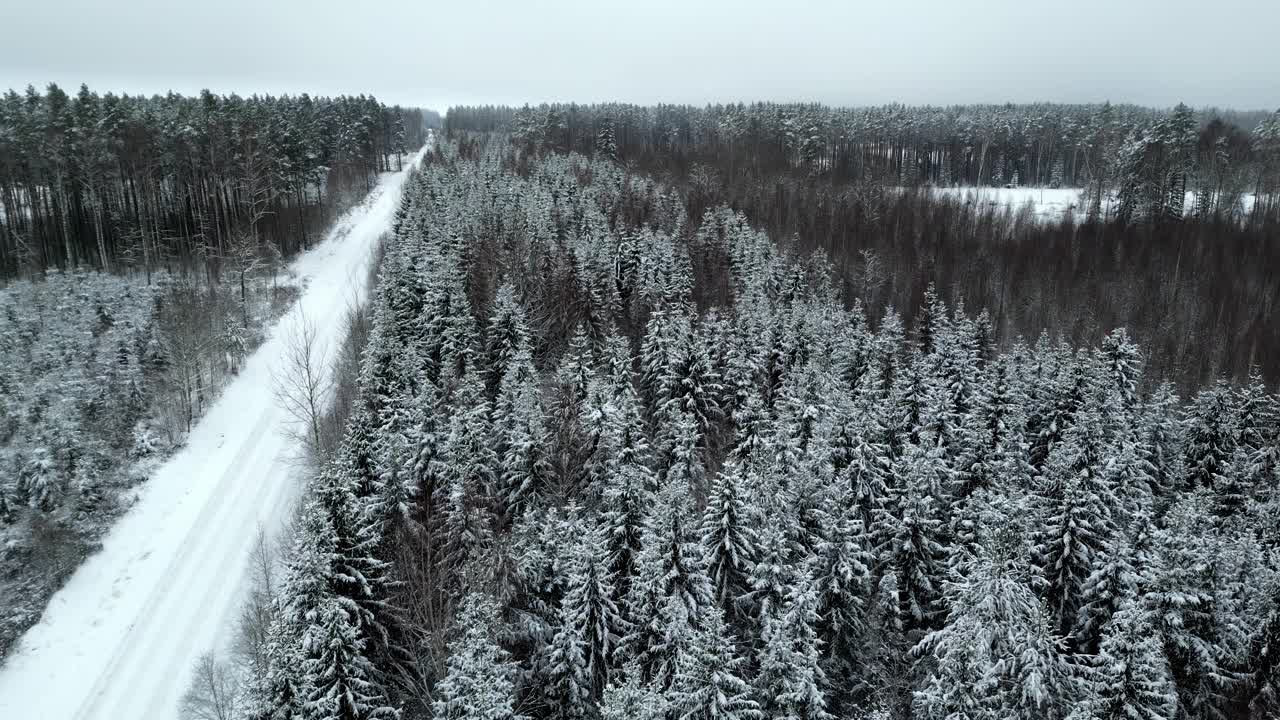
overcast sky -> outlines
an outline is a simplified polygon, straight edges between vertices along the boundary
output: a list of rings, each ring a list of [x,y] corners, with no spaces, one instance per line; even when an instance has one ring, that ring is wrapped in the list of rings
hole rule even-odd
[[[800,0],[766,3],[749,0],[637,0],[625,3],[559,0],[494,1],[356,0],[39,0],[28,2],[3,1],[0,88],[57,82],[71,93],[82,81],[99,91],[195,93],[204,86],[223,93],[372,93],[385,102],[447,109],[452,103],[616,100],[643,103],[813,99],[833,104],[1100,101],[1269,109],[1280,107],[1280,0],[878,0]]]

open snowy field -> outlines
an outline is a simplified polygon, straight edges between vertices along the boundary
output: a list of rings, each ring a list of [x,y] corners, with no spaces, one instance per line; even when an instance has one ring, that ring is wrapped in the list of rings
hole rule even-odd
[[[364,295],[372,248],[389,226],[399,202],[405,172],[385,174],[376,188],[331,229],[325,241],[298,259],[292,268],[306,288],[292,313],[284,318],[190,435],[187,445],[161,467],[141,491],[138,501],[105,538],[102,551],[88,559],[53,598],[41,621],[24,636],[0,671],[0,717],[33,720],[107,719],[114,720],[173,720],[196,658],[226,641],[243,600],[250,553],[260,526],[270,533],[287,517],[298,490],[292,445],[284,434],[288,417],[272,398],[272,375],[283,368],[287,331],[299,311],[315,322],[326,368],[341,339],[343,310]],[[420,163],[423,151],[413,157],[406,170]]]
[[[1030,202],[1033,215],[1047,221],[1059,221],[1069,211],[1082,218],[1087,204],[1082,200],[1083,188],[1055,188],[1033,187],[1003,188],[999,187],[942,187],[930,189],[932,193],[998,208],[1007,208],[1017,211]],[[1242,197],[1242,212],[1246,214],[1251,211],[1254,197],[1251,192]],[[1195,206],[1195,193],[1187,191],[1184,206],[1189,213]],[[1109,210],[1111,198],[1104,198],[1104,209]]]

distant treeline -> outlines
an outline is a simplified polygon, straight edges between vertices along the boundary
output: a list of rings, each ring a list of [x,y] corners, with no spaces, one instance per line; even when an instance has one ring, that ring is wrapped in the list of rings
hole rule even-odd
[[[1172,380],[1185,390],[1197,389],[1220,375],[1244,380],[1254,365],[1271,381],[1280,379],[1280,322],[1275,321],[1280,295],[1280,209],[1272,183],[1245,215],[1235,181],[1214,181],[1200,201],[1198,169],[1181,175],[1177,138],[1193,134],[1198,120],[1183,107],[1141,126],[1143,137],[1164,138],[1133,159],[1127,173],[1114,172],[1100,179],[1069,180],[1085,187],[1078,211],[1051,223],[1028,214],[881,184],[869,178],[845,179],[821,171],[807,172],[777,152],[777,142],[745,143],[733,149],[715,144],[650,146],[622,139],[621,106],[578,107],[577,112],[600,125],[588,154],[620,158],[635,176],[656,174],[687,209],[690,222],[724,205],[744,214],[756,226],[800,252],[823,251],[839,271],[846,299],[859,298],[875,318],[892,306],[911,324],[920,313],[926,288],[935,283],[948,299],[990,309],[998,339],[1008,348],[1017,337],[1032,339],[1046,331],[1075,345],[1099,342],[1112,329],[1124,326],[1148,351],[1147,377]],[[512,126],[509,162],[526,174],[539,154],[562,151],[566,143],[532,138],[525,124],[530,117],[570,116],[566,109],[547,106],[522,111],[451,109],[446,122],[464,155],[476,155],[487,138],[460,127],[502,117]],[[1274,162],[1280,120],[1271,115],[1256,124],[1248,144],[1250,163]],[[805,111],[809,106],[689,109],[692,118],[739,114],[767,118]],[[1008,109],[1011,116],[1039,111],[1071,114],[1078,106],[1028,106]],[[667,118],[680,108],[636,109],[633,117]],[[1093,108],[1117,117],[1138,118],[1136,108]],[[622,203],[638,219],[647,211],[643,200]],[[868,117],[879,111],[828,111],[838,117]],[[586,130],[574,135],[573,152],[588,141]],[[1193,192],[1191,208],[1182,208],[1185,191]],[[1091,205],[1101,196],[1107,200],[1099,212]]]
[[[199,268],[215,276],[229,258],[239,267],[253,259],[290,254],[310,244],[332,213],[348,200],[346,190],[367,191],[375,173],[397,168],[399,155],[423,144],[428,125],[439,116],[417,109],[385,106],[370,96],[328,98],[307,96],[219,96],[205,90],[199,97],[100,95],[84,86],[73,97],[52,83],[43,94],[32,87],[0,96],[0,276],[11,277],[52,267],[94,266],[103,269]]]
[[[1197,192],[1200,213],[1233,209],[1243,192],[1271,195],[1280,187],[1280,113],[1193,110],[1182,104],[1170,111],[1126,105],[1070,105],[1064,104],[925,106],[894,105],[864,108],[831,108],[820,104],[763,104],[694,106],[666,105],[650,107],[620,104],[450,108],[445,123],[447,130],[505,131],[529,146],[591,154],[604,147],[622,160],[651,169],[679,169],[701,164],[733,177],[742,174],[768,175],[784,170],[820,175],[832,181],[864,181],[896,185],[1029,185],[1090,187],[1090,205],[1097,211],[1107,190],[1129,187],[1128,201],[1117,208],[1131,215],[1182,211],[1182,190]]]

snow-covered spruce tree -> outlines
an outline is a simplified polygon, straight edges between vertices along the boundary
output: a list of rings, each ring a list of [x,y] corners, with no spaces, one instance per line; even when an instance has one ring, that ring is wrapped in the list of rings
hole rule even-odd
[[[552,717],[568,720],[580,720],[593,714],[589,672],[586,657],[585,641],[580,631],[570,619],[566,617],[565,607],[561,606],[560,623],[553,637],[547,653],[548,675],[539,692],[546,697],[548,709]]]
[[[1183,427],[1179,420],[1177,411],[1179,400],[1171,383],[1165,382],[1159,385],[1146,403],[1143,414],[1138,421],[1139,456],[1148,469],[1151,486],[1151,493],[1156,500],[1156,512],[1163,512],[1169,498],[1183,485],[1184,468],[1182,455]]]
[[[705,462],[704,464],[705,448],[701,443],[704,436],[699,429],[696,417],[692,413],[679,412],[668,420],[668,425],[665,457],[663,463],[663,482],[665,486],[679,485],[691,500],[705,497],[707,493]]]
[[[313,679],[302,671],[304,656],[304,638],[320,607],[330,596],[329,577],[332,571],[332,556],[335,544],[334,533],[323,512],[312,503],[303,508],[299,530],[295,535],[288,558],[284,584],[275,604],[266,650],[267,666],[264,673],[253,679],[248,715],[255,720],[290,720],[303,717],[303,704],[312,691]]]
[[[643,549],[646,520],[655,499],[656,476],[647,468],[634,462],[621,465],[610,474],[603,493],[601,515],[607,531],[606,550],[611,573],[615,580],[615,597],[624,610],[633,578],[636,574],[638,558]]]
[[[1273,582],[1268,603],[1266,620],[1251,642],[1249,668],[1251,672],[1245,692],[1249,707],[1254,717],[1269,717],[1280,711],[1280,584]]]
[[[738,599],[738,603],[750,617],[750,637],[757,637],[769,617],[777,612],[785,604],[790,588],[796,577],[799,564],[794,544],[788,540],[789,533],[781,521],[773,525],[765,524],[758,530],[759,552],[748,579],[749,591]],[[774,510],[775,517],[778,511]]]
[[[981,557],[966,568],[966,579],[948,586],[949,614],[942,628],[928,635],[914,651],[920,662],[930,665],[928,682],[915,692],[915,716],[927,720],[957,718],[1049,719],[1066,717],[1079,696],[1078,679],[1068,663],[1039,600],[1028,585],[1031,573],[995,548],[996,557]]]
[[[370,643],[369,651],[387,652],[399,620],[399,611],[386,600],[392,583],[387,562],[377,557],[376,550],[381,539],[364,505],[357,501],[351,482],[343,473],[340,465],[321,472],[311,486],[316,510],[323,513],[334,540],[329,585],[332,593],[341,599],[343,608],[361,632],[361,637]]]
[[[949,483],[952,473],[943,456],[944,451],[929,433],[921,433],[920,442],[907,443],[904,454],[894,466],[896,484],[884,517],[878,524],[877,554],[887,571],[896,574],[897,589],[902,609],[901,615],[908,630],[928,629],[939,619],[942,582],[945,572],[944,536],[945,524],[941,516],[942,488]]]
[[[490,397],[496,399],[499,386],[513,360],[520,352],[532,348],[525,311],[517,298],[515,288],[509,284],[504,284],[497,291],[490,314],[489,322],[485,332],[485,369]]]
[[[591,521],[574,547],[568,565],[567,585],[560,612],[561,632],[572,633],[580,648],[581,671],[575,673],[592,703],[598,702],[608,680],[615,649],[626,629],[615,595],[612,570],[609,563],[607,527]]]
[[[639,399],[632,381],[632,359],[629,340],[612,332],[605,339],[603,371],[592,380],[588,388],[587,398],[581,409],[580,422],[589,432],[593,445],[587,466],[587,498],[596,498],[606,491],[610,476],[624,465],[648,462],[650,453],[649,439]]]
[[[655,417],[660,431],[671,430],[671,434],[664,446],[680,442],[673,427],[678,418],[686,417],[692,420],[696,432],[694,436],[696,447],[705,450],[722,417],[717,398],[721,393],[719,379],[701,335],[693,332],[682,333],[660,383],[667,393]]]
[[[1110,387],[1114,393],[1124,418],[1128,420],[1140,401],[1139,393],[1142,377],[1142,357],[1139,349],[1129,338],[1127,331],[1123,328],[1119,328],[1106,335],[1101,348]]]
[[[438,472],[444,482],[445,494],[444,525],[445,529],[445,558],[453,582],[461,582],[469,559],[482,556],[492,545],[492,497],[497,460],[492,445],[492,429],[488,404],[484,399],[482,384],[475,373],[463,377],[461,386],[455,390],[454,410],[450,418],[448,432],[437,460]]]
[[[835,427],[830,434],[828,459],[831,467],[833,492],[843,493],[864,529],[872,527],[888,499],[889,493],[887,483],[892,462],[883,421],[883,401],[879,373],[866,371],[858,381],[853,402],[837,402],[832,420]]]
[[[366,644],[361,634],[359,621],[339,599],[329,596],[314,612],[315,617],[304,638],[305,658],[302,669],[307,678],[310,690],[303,705],[303,717],[309,720],[375,720],[381,718],[399,718],[399,712],[391,706],[376,677],[377,672],[365,654]]]
[[[411,520],[411,507],[414,495],[419,491],[422,479],[417,466],[418,453],[426,446],[431,446],[431,453],[437,440],[437,426],[435,412],[436,388],[429,383],[424,383],[416,397],[408,392],[399,393],[383,404],[373,452],[374,464],[372,490],[365,502],[368,514],[381,549],[398,527]]]
[[[1091,687],[1093,698],[1087,701],[1088,716],[1097,720],[1174,720],[1178,706],[1168,662],[1147,608],[1137,598],[1128,598],[1111,617],[1104,628],[1097,661],[1098,665]]]
[[[758,668],[754,684],[764,717],[782,720],[828,720],[832,717],[827,709],[826,692],[828,681],[820,660],[821,649],[815,626],[818,622],[818,597],[809,578],[802,575],[795,583],[785,606],[774,608],[765,619],[761,635],[763,646],[759,654]]]
[[[1094,654],[1106,628],[1115,614],[1139,597],[1141,578],[1135,562],[1137,553],[1127,531],[1121,530],[1107,547],[1096,559],[1093,569],[1080,587],[1080,604],[1072,633],[1079,651],[1083,653]],[[1135,516],[1135,523],[1151,523],[1149,512]]]
[[[645,524],[634,576],[626,600],[624,617],[628,624],[628,633],[622,640],[619,650],[622,660],[637,662],[646,679],[668,677],[676,656],[670,641],[680,638],[680,629],[673,624],[686,623],[701,617],[704,610],[715,603],[702,546],[698,539],[687,487],[677,482],[666,484],[658,495]],[[681,610],[673,615],[673,605]]]
[[[1178,717],[1196,720],[1216,720],[1225,717],[1229,699],[1239,680],[1233,669],[1244,650],[1245,636],[1242,623],[1248,621],[1233,604],[1225,586],[1230,556],[1221,554],[1225,544],[1216,536],[1207,492],[1203,490],[1183,497],[1170,508],[1163,527],[1156,531],[1149,565],[1144,575],[1144,601],[1151,610],[1155,633],[1160,637],[1170,665],[1178,697]]]
[[[641,683],[640,672],[632,665],[622,671],[625,680],[613,683],[605,688],[600,706],[600,720],[663,720],[667,717],[668,703],[665,695],[653,686]]]
[[[460,607],[456,624],[458,635],[449,644],[445,676],[437,683],[433,708],[434,717],[440,720],[524,720],[515,707],[515,681],[518,669],[494,638],[498,635],[498,608],[492,599],[472,593],[464,598]]]
[[[750,574],[759,553],[757,532],[746,506],[748,498],[741,474],[741,468],[736,464],[731,464],[723,469],[712,482],[701,526],[701,538],[707,558],[709,575],[717,601],[730,619],[739,618],[744,609],[739,606],[739,601],[748,591]]]
[[[1227,472],[1238,432],[1231,391],[1224,381],[1219,381],[1216,385],[1197,394],[1187,411],[1185,419],[1185,449],[1186,483],[1192,488],[1212,488],[1221,482],[1220,477]]]
[[[752,698],[750,685],[742,678],[743,661],[736,651],[718,607],[712,606],[707,608],[691,641],[678,656],[668,698],[672,715],[680,720],[760,720],[762,716],[757,701]]]
[[[582,327],[578,326],[571,337],[569,346],[555,371],[555,398],[552,404],[554,414],[548,425],[552,441],[550,454],[552,486],[549,491],[565,500],[576,498],[586,490],[590,479],[591,457],[594,451],[595,435],[600,428],[585,427],[584,422],[591,389],[594,383],[594,354],[589,337]]]
[[[1042,525],[1037,534],[1036,559],[1047,584],[1046,593],[1056,632],[1067,636],[1075,626],[1080,609],[1086,602],[1083,589],[1087,579],[1109,552],[1116,539],[1117,529],[1113,515],[1118,505],[1111,479],[1104,468],[1109,450],[1105,444],[1102,412],[1092,405],[1078,413],[1077,419],[1052,451],[1038,493],[1042,511]]]
[[[840,712],[846,698],[852,703],[855,693],[865,689],[869,681],[864,671],[869,659],[864,645],[869,633],[868,611],[873,590],[871,572],[874,560],[866,549],[869,539],[857,519],[852,519],[847,511],[834,513],[828,522],[821,542],[811,563],[812,587],[816,597],[816,629],[822,648],[821,659],[826,676],[831,680],[828,695],[828,707],[835,715]]]
[[[544,484],[549,473],[548,465],[543,455],[546,447],[547,435],[543,423],[544,415],[541,405],[536,373],[528,347],[520,347],[508,361],[506,371],[499,384],[493,419],[494,442],[498,462],[497,483],[494,490],[494,499],[500,506],[499,511],[502,517],[509,518],[519,511]]]

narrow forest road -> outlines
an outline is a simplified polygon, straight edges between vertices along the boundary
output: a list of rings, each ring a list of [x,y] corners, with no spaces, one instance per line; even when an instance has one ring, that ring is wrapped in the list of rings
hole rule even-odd
[[[145,485],[136,504],[108,534],[101,551],[86,561],[51,601],[40,622],[24,635],[0,671],[0,718],[30,720],[175,720],[196,659],[209,650],[225,647],[246,592],[250,555],[260,526],[271,532],[287,517],[299,489],[293,443],[285,438],[288,418],[272,397],[272,374],[284,367],[284,352],[294,314],[301,311],[315,324],[327,367],[341,341],[343,315],[348,304],[364,296],[372,249],[380,235],[389,229],[405,177],[405,172],[384,175],[368,198],[338,221],[323,243],[299,258],[292,267],[307,285],[296,307],[279,323],[191,434],[186,446],[165,463]],[[423,150],[405,168],[420,164]]]

